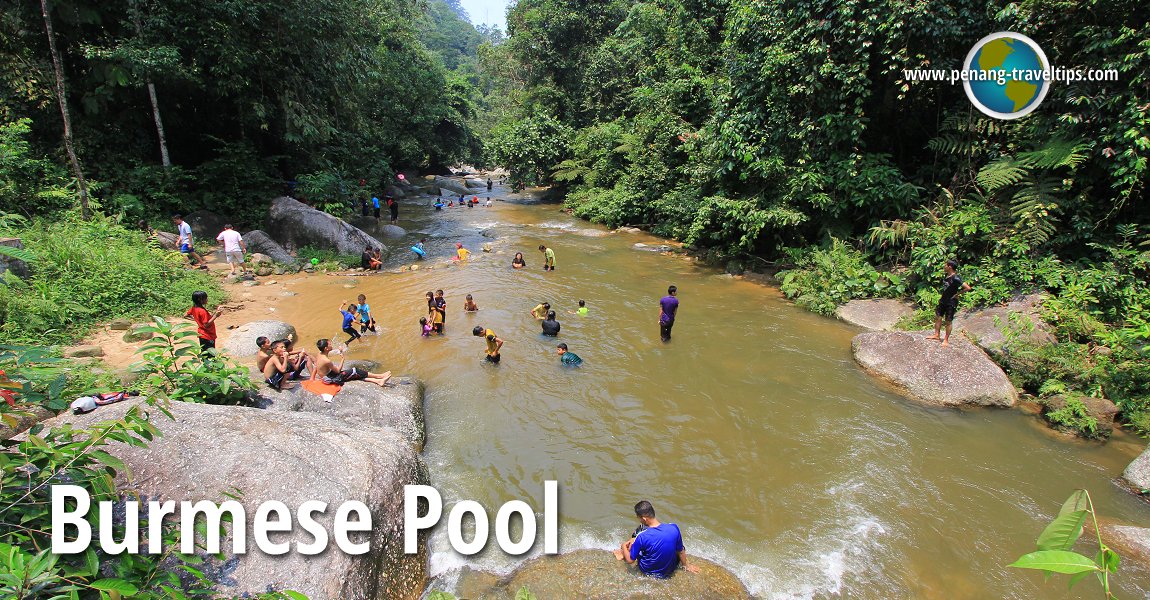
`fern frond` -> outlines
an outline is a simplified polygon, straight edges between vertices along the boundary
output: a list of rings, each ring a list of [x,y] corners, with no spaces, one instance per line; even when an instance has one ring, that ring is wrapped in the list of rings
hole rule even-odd
[[[1029,174],[1029,166],[1016,161],[1011,157],[1003,157],[982,167],[976,177],[976,181],[992,194],[1005,188],[1022,182]]]
[[[976,144],[973,140],[965,139],[957,135],[949,134],[943,134],[930,140],[926,145],[930,150],[944,154],[966,157],[971,157],[975,154],[976,148]]]
[[[1089,144],[1082,140],[1071,140],[1060,138],[1055,138],[1033,151],[1019,153],[1017,158],[1019,163],[1035,168],[1046,169],[1052,169],[1066,167],[1074,168],[1088,159]]]
[[[1013,195],[1011,206],[1011,214],[1016,220],[1015,226],[1021,235],[1034,246],[1043,244],[1050,240],[1057,230],[1057,218],[1060,208],[1055,200],[1060,188],[1060,180],[1053,177],[1044,177],[1030,181]]]
[[[569,159],[561,162],[556,168],[553,174],[554,179],[559,181],[572,182],[582,177],[591,170],[581,162],[573,159]]]

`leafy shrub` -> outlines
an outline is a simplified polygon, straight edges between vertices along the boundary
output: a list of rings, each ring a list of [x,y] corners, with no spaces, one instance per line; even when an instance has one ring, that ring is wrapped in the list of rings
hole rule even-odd
[[[1090,415],[1080,395],[1074,394],[1064,396],[1064,406],[1058,409],[1047,412],[1044,417],[1054,425],[1078,433],[1084,437],[1091,438],[1098,436],[1098,420]]]
[[[196,565],[204,561],[199,555],[179,555],[180,534],[174,521],[163,524],[163,554],[106,554],[94,546],[78,556],[51,554],[51,485],[64,481],[85,488],[93,502],[122,500],[125,493],[115,483],[117,476],[126,474],[126,466],[108,451],[112,443],[144,447],[160,433],[155,422],[137,407],[131,407],[122,418],[100,422],[84,429],[67,425],[46,429],[39,425],[32,428],[23,442],[8,441],[0,459],[0,569],[0,597],[30,599],[68,598],[88,600],[126,597],[138,600],[184,599],[195,597],[220,597],[212,591],[213,584]],[[64,362],[51,358],[43,348],[5,348],[0,354],[0,367],[8,380],[3,389],[18,388],[18,403],[14,407],[0,400],[0,416],[8,417],[28,405],[36,404],[51,408],[66,406],[64,380],[71,375]],[[273,592],[259,595],[260,600],[307,600],[297,592]],[[122,520],[112,520],[112,539],[123,539],[126,533]]]
[[[879,296],[884,297],[897,297],[905,292],[905,285],[901,277],[892,273],[880,272],[867,262],[864,255],[840,240],[834,239],[830,247],[791,251],[795,265],[792,269],[780,272],[777,276],[782,282],[781,289],[787,297],[792,299],[799,305],[820,314],[831,315],[838,305],[853,299]]]
[[[92,324],[120,317],[133,318],[154,314],[181,314],[188,308],[192,291],[203,290],[222,296],[218,281],[203,272],[185,270],[180,254],[161,249],[145,240],[140,232],[126,229],[114,220],[96,215],[91,221],[82,221],[73,216],[53,223],[38,219],[26,227],[4,233],[22,238],[25,247],[36,255],[30,279],[25,281],[7,273],[0,284],[0,339],[7,343],[66,343],[84,336]]]
[[[230,358],[213,350],[201,352],[195,326],[186,322],[169,323],[161,317],[153,317],[153,324],[137,327],[136,333],[149,333],[153,335],[138,351],[144,360],[133,369],[146,375],[145,386],[151,390],[173,400],[213,404],[239,404],[245,402],[248,391],[255,389],[247,368],[238,365]]]
[[[320,271],[337,271],[360,266],[360,256],[347,255],[343,255],[331,250],[318,248],[310,246],[306,246],[299,249],[297,253],[300,261],[305,264],[310,264],[313,259],[320,261],[314,267]]]

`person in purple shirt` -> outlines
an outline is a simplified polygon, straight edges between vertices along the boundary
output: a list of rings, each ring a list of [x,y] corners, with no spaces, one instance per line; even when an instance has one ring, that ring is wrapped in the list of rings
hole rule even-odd
[[[635,504],[634,511],[641,524],[630,539],[625,542],[613,553],[618,560],[623,560],[630,564],[638,563],[639,570],[647,575],[662,578],[670,577],[681,566],[691,573],[699,572],[697,567],[688,563],[680,531],[677,525],[669,523],[665,524],[656,519],[653,507],[649,501],[644,500]]]
[[[668,289],[668,295],[664,297],[660,300],[660,313],[659,322],[661,337],[663,342],[669,342],[671,338],[671,331],[674,323],[679,302],[676,296],[677,290],[677,286],[671,285]]]

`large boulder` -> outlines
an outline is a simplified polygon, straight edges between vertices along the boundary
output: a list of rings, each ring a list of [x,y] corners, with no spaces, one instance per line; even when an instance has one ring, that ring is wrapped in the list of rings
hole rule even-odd
[[[464,179],[465,186],[470,189],[486,189],[486,183],[483,179],[473,178],[469,177]]]
[[[263,254],[268,256],[276,263],[293,266],[298,264],[297,259],[290,254],[284,247],[273,239],[265,232],[261,230],[254,230],[242,235],[247,247],[250,252]]]
[[[179,238],[178,234],[162,231],[154,231],[152,237],[160,247],[160,248],[174,251],[179,249]]]
[[[952,325],[953,331],[964,331],[981,347],[991,353],[1000,353],[1008,341],[1006,331],[1017,330],[1018,340],[1038,345],[1049,344],[1056,341],[1046,328],[1038,313],[1044,296],[1037,294],[1018,296],[1005,305],[968,311],[964,310],[957,314]]]
[[[1148,448],[1126,467],[1122,475],[1122,479],[1136,491],[1146,490],[1150,490],[1150,448]]]
[[[303,412],[322,415],[345,423],[351,426],[366,424],[393,430],[410,443],[417,452],[421,452],[426,438],[423,407],[424,395],[423,384],[417,380],[405,378],[393,377],[389,385],[382,387],[368,382],[356,381],[345,384],[331,402],[326,402],[319,396],[296,385],[278,392],[262,384],[256,395],[255,402],[258,407],[276,411]]]
[[[240,489],[248,525],[248,551],[241,555],[232,555],[230,538],[221,546],[228,558],[217,582],[217,591],[230,597],[252,595],[272,589],[294,590],[316,599],[382,600],[419,598],[427,582],[427,548],[411,556],[403,553],[403,485],[428,483],[427,468],[408,442],[393,431],[364,424],[352,426],[317,415],[177,402],[168,407],[175,420],[167,419],[159,409],[137,400],[110,405],[83,416],[63,415],[45,423],[56,426],[66,422],[81,426],[122,417],[131,406],[147,411],[162,435],[143,448],[117,444],[108,451],[126,464],[132,479],[120,482],[149,499],[223,502],[227,490]],[[279,556],[265,554],[252,543],[251,532],[256,510],[264,501],[280,501],[293,511],[308,500],[326,502],[330,509],[315,520],[331,532],[335,509],[349,500],[363,502],[372,513],[372,530],[352,535],[353,542],[370,542],[370,552],[355,557],[333,548],[311,557],[293,551]],[[297,525],[291,532],[276,534],[275,542],[310,543],[313,536]]]
[[[380,227],[379,230],[380,235],[387,239],[392,239],[403,238],[407,232],[402,228],[396,225],[388,224]]]
[[[914,306],[904,301],[889,299],[863,299],[861,300],[852,300],[838,307],[835,312],[836,317],[846,322],[872,330],[893,330],[895,325],[900,319],[914,314]]]
[[[228,218],[213,212],[205,210],[198,210],[183,216],[183,218],[190,226],[193,232],[194,239],[210,241],[211,243],[215,243],[216,237],[223,229],[225,224],[231,223]]]
[[[689,573],[682,569],[668,579],[657,579],[644,576],[635,568],[615,559],[611,552],[600,550],[577,550],[565,554],[539,557],[526,562],[512,573],[491,585],[491,577],[481,572],[469,571],[458,584],[462,595],[480,600],[502,600],[514,597],[518,589],[525,587],[539,599],[574,598],[590,600],[639,599],[678,600],[726,600],[751,599],[751,595],[743,583],[728,570],[708,560],[690,556],[689,560],[700,569],[700,573]]]
[[[989,358],[982,350],[959,335],[951,336],[948,346],[944,347],[939,341],[926,339],[928,332],[869,332],[853,337],[852,348],[855,360],[868,371],[891,382],[914,399],[936,406],[960,406],[967,405],[1013,407],[1018,398],[1017,391],[1000,367]]]
[[[269,210],[267,232],[279,243],[297,248],[308,246],[324,249],[329,249],[345,255],[360,255],[366,246],[384,248],[382,243],[362,230],[338,218],[308,206],[290,197],[281,197],[274,200]]]
[[[258,347],[255,342],[257,338],[262,336],[272,340],[287,339],[290,333],[293,339],[299,340],[295,328],[291,325],[282,321],[268,320],[262,320],[248,323],[240,326],[233,330],[227,339],[220,347],[222,351],[234,357],[243,358],[255,356],[258,352]]]
[[[448,192],[444,196],[450,196],[452,191],[455,195],[462,194],[469,194],[470,192],[464,183],[457,179],[441,176],[436,176],[434,180],[434,185]]]

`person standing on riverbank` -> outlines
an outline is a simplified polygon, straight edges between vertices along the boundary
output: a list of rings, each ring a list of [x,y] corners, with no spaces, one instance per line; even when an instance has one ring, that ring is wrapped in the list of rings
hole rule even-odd
[[[944,266],[944,276],[940,298],[936,308],[936,316],[934,334],[926,339],[931,340],[942,340],[942,346],[947,346],[951,334],[952,322],[958,307],[958,296],[971,290],[971,286],[961,280],[957,273],[957,262],[953,260],[947,260]],[[945,321],[945,337],[939,338],[943,323]]]
[[[677,292],[677,287],[673,285],[668,287],[668,295],[664,297],[660,300],[660,313],[659,322],[661,338],[663,342],[669,342],[671,338],[671,331],[674,324],[679,303],[676,296]]]
[[[206,291],[195,291],[192,295],[193,307],[186,312],[185,316],[194,320],[197,326],[197,331],[202,353],[215,347],[217,336],[215,322],[222,312],[219,308],[213,315],[206,308],[208,297]]]
[[[373,210],[374,214],[374,218],[378,221],[380,217],[381,206],[379,198],[373,196],[372,199]]]
[[[538,249],[545,254],[545,262],[544,271],[555,271],[555,255],[554,250],[549,248],[546,246],[541,244]]]
[[[638,563],[639,570],[646,575],[662,578],[670,577],[681,566],[689,572],[698,573],[698,567],[688,563],[679,526],[670,523],[664,524],[656,519],[653,507],[649,501],[644,500],[635,504],[634,511],[640,523],[633,536],[613,552],[617,560],[623,560],[630,564]]]
[[[493,330],[484,328],[483,326],[476,326],[473,330],[473,335],[477,337],[484,337],[486,344],[485,360],[489,362],[498,364],[501,360],[500,351],[504,341],[497,337]]]
[[[235,275],[237,262],[241,269],[241,274],[246,276],[248,271],[244,258],[247,249],[241,234],[233,229],[232,224],[225,224],[222,232],[218,234],[216,239],[223,242],[226,261],[231,267],[230,275]]]
[[[178,233],[178,244],[179,250],[187,259],[190,266],[205,270],[208,269],[203,258],[194,249],[192,231],[190,225],[183,220],[181,214],[175,214],[172,218],[173,223],[176,225]]]

